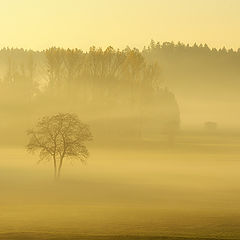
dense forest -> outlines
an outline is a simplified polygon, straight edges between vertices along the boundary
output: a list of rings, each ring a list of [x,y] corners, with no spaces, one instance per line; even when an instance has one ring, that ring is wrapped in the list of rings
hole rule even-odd
[[[55,47],[42,51],[37,51],[5,48],[0,50],[0,74],[1,86],[0,90],[1,118],[0,128],[6,135],[9,131],[24,132],[32,120],[44,114],[64,111],[80,113],[83,119],[91,123],[95,129],[96,135],[123,137],[129,135],[140,138],[149,134],[170,133],[176,132],[180,125],[180,110],[177,102],[180,101],[180,108],[182,113],[181,104],[190,101],[194,97],[195,102],[202,101],[202,97],[216,101],[221,97],[221,101],[227,98],[234,101],[238,98],[238,88],[240,72],[239,66],[240,58],[240,50],[210,48],[206,45],[185,45],[181,43],[176,44],[167,42],[161,44],[151,41],[150,45],[142,50],[127,47],[123,50],[116,49],[109,47],[105,49],[92,47],[86,52],[79,49],[64,49]],[[17,142],[17,139],[10,139],[9,142]],[[20,137],[24,134],[16,134]]]
[[[236,50],[223,48],[218,49],[214,48],[210,48],[207,44],[192,45],[180,43],[166,42],[162,44],[152,41],[149,47],[145,47],[142,53],[147,62],[157,62],[161,70],[161,79],[171,90],[174,93],[180,107],[182,124],[189,125],[195,125],[200,128],[204,122],[209,120],[218,122],[222,128],[235,128],[239,126],[238,120],[240,116],[238,108],[240,83],[240,49]]]
[[[235,86],[238,82],[240,71],[239,67],[240,59],[240,49],[236,50],[223,48],[218,49],[214,48],[209,48],[207,44],[203,44],[190,46],[189,44],[186,45],[181,43],[175,44],[172,42],[166,42],[162,44],[152,41],[149,47],[143,49],[143,55],[147,60],[149,62],[158,62],[164,72],[167,82],[174,88],[190,88],[190,86],[196,87],[208,85],[208,88],[220,86],[229,87],[233,84],[231,87]]]

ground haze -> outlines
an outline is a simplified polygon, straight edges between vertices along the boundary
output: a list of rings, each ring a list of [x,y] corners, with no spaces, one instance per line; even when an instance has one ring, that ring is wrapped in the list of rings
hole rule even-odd
[[[225,238],[240,238],[239,223],[240,208],[238,203],[240,199],[239,174],[239,152],[240,134],[231,135],[224,133],[217,135],[202,135],[198,133],[187,132],[178,137],[178,144],[173,148],[156,141],[131,142],[131,147],[114,143],[97,146],[93,144],[90,148],[91,158],[87,165],[65,163],[64,176],[61,182],[53,182],[49,163],[36,165],[37,158],[30,156],[21,148],[1,148],[1,155],[1,203],[1,237],[19,233],[31,234],[39,236],[48,236],[102,235],[110,236],[114,235],[151,236],[202,237]],[[224,144],[227,138],[228,143]]]

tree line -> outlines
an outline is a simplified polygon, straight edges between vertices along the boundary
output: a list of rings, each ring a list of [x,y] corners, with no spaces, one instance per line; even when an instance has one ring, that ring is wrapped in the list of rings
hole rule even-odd
[[[194,90],[198,89],[199,97],[203,95],[206,97],[206,93],[211,99],[213,91],[214,91],[216,97],[220,97],[227,92],[229,92],[229,98],[233,93],[237,96],[236,90],[240,83],[239,81],[240,71],[239,64],[240,66],[240,48],[235,50],[233,49],[228,49],[224,47],[218,49],[209,47],[207,44],[196,44],[191,45],[187,44],[170,42],[158,43],[160,42],[151,41],[150,45],[143,49],[142,53],[147,62],[156,62],[160,65],[162,72],[162,76],[175,93],[181,94],[192,93],[194,97],[198,93]]]
[[[168,42],[160,43],[152,40],[148,47],[144,47],[141,51],[135,48],[132,49],[128,47],[122,50],[116,49],[109,47],[105,49],[92,47],[86,53],[80,49],[66,49],[54,47],[41,51],[36,51],[20,49],[11,49],[5,48],[0,50],[0,73],[2,100],[11,95],[24,101],[29,101],[37,96],[45,94],[51,95],[55,97],[60,96],[67,96],[71,98],[78,98],[82,101],[91,102],[101,100],[107,102],[123,102],[136,103],[143,99],[148,99],[158,91],[163,81],[165,81],[165,85],[172,84],[183,85],[191,82],[193,78],[202,78],[202,83],[211,77],[211,82],[223,81],[227,79],[236,83],[239,73],[240,49],[236,50],[223,48],[218,49],[214,48],[210,48],[207,44],[195,44],[191,46],[188,44]]]
[[[173,94],[163,86],[162,69],[160,65],[157,61],[149,61],[142,51],[135,48],[131,48],[127,47],[122,50],[116,49],[109,47],[105,49],[92,47],[86,52],[79,49],[66,49],[53,47],[42,51],[37,51],[18,49],[1,49],[0,54],[0,105],[4,107],[1,116],[4,121],[0,124],[0,128],[4,130],[4,122],[7,121],[11,129],[15,129],[28,128],[28,123],[32,117],[40,116],[60,112],[73,112],[97,119],[91,126],[98,125],[97,129],[102,129],[102,135],[110,134],[118,129],[117,136],[125,131],[128,135],[133,129],[140,136],[142,127],[145,126],[148,119],[149,125],[154,125],[150,122],[154,120],[154,124],[170,126],[174,125],[174,130],[179,122],[179,111],[177,103]],[[116,127],[112,118],[105,119],[104,116],[113,115],[120,119],[117,123],[121,128]]]
[[[83,101],[89,102],[97,100],[99,97],[103,101],[128,101],[135,104],[141,97],[151,96],[154,91],[158,91],[160,87],[160,70],[157,63],[147,63],[139,50],[127,48],[122,51],[109,47],[104,50],[100,48],[91,47],[87,53],[79,49],[64,49],[54,47],[41,52],[7,49],[0,51],[1,67],[1,88],[3,92],[10,91],[14,92],[14,97],[21,95],[26,99],[31,99],[42,94],[48,94],[55,97],[59,96],[63,96],[79,98]],[[5,62],[3,62],[3,56],[5,56]]]

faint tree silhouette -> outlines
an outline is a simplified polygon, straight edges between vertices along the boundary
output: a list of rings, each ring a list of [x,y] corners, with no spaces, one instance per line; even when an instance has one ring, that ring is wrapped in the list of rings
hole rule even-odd
[[[33,129],[27,131],[30,138],[27,148],[28,151],[33,153],[38,150],[40,154],[40,161],[45,159],[53,161],[54,169],[54,175],[55,179],[59,178],[61,171],[64,159],[67,158],[75,158],[79,159],[84,162],[87,158],[89,154],[84,142],[92,140],[92,135],[90,131],[88,126],[80,121],[77,115],[68,113],[61,113],[51,116],[46,116],[39,120],[39,121]]]

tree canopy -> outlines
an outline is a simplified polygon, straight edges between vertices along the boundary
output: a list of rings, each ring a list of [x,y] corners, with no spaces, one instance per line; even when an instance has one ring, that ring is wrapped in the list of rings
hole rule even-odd
[[[48,160],[52,160],[54,165],[54,174],[56,178],[60,176],[64,158],[75,159],[80,159],[81,161],[85,161],[89,154],[87,149],[85,145],[85,142],[92,140],[92,135],[90,131],[88,126],[80,121],[77,115],[72,114],[68,113],[61,113],[51,116],[46,116],[39,120],[35,127],[27,132],[30,138],[29,142],[27,146],[28,151],[32,152],[39,151],[40,155],[40,161],[45,159]]]

